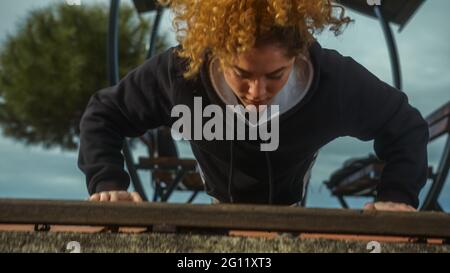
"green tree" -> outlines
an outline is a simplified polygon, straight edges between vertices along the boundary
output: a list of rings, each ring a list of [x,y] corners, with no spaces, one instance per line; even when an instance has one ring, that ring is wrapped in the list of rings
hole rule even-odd
[[[96,91],[108,86],[106,62],[106,50],[109,6],[101,5],[91,5],[71,6],[60,4],[32,11],[19,27],[16,33],[7,37],[0,51],[0,125],[5,136],[12,137],[27,144],[38,144],[47,147],[58,146],[64,149],[76,149],[79,131],[78,127],[81,116],[91,95]],[[145,60],[150,28],[150,24],[139,15],[132,6],[122,5],[120,12],[120,73],[121,77]],[[165,48],[164,40],[159,39],[157,49]]]

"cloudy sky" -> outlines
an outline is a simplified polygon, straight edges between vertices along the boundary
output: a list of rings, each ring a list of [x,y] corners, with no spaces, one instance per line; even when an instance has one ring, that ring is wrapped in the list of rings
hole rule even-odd
[[[427,0],[401,33],[395,32],[400,53],[404,84],[403,90],[408,96],[411,104],[425,116],[450,99],[450,33],[447,27],[450,0]],[[77,152],[63,152],[57,149],[45,150],[39,147],[27,147],[11,139],[0,136],[0,198],[86,199],[87,195],[83,174],[76,167]],[[351,56],[387,83],[392,83],[388,53],[379,23],[375,20],[349,11],[349,15],[356,21],[343,34],[337,38],[327,32],[317,37],[322,46],[338,50],[341,54]],[[359,141],[351,138],[341,138],[322,148],[317,162],[314,168],[309,193],[308,206],[319,207],[337,207],[338,203],[330,195],[326,188],[322,186],[322,182],[347,159],[357,156],[364,156],[372,151],[372,143]],[[0,5],[0,44],[8,33],[14,33],[16,25],[22,21],[30,10],[62,1],[50,0],[1,0]],[[430,164],[435,165],[441,154],[446,139],[441,138],[429,146],[429,154]],[[439,200],[446,210],[450,210],[450,180],[448,182]],[[164,29],[170,40],[174,42],[170,27],[170,14],[166,14],[163,21]],[[179,193],[174,195],[171,202],[182,202],[189,196]],[[350,204],[354,207],[360,207],[368,200],[351,199]],[[183,156],[192,157],[187,146],[180,145]],[[82,4],[97,2],[109,3],[107,0],[81,0]],[[201,195],[195,202],[209,202],[207,195]],[[148,174],[142,173],[143,181],[149,181]],[[146,189],[150,195],[152,190],[147,182]],[[142,148],[135,155],[142,154]],[[122,1],[128,3],[132,1]]]

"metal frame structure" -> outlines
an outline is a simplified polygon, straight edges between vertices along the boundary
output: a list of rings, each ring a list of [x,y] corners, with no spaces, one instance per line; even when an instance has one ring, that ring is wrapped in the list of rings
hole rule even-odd
[[[354,10],[369,16],[377,18],[380,22],[386,41],[389,53],[393,78],[394,86],[398,89],[402,89],[402,83],[401,68],[399,59],[399,55],[394,36],[391,28],[389,24],[391,22],[400,26],[399,32],[401,31],[419,8],[426,0],[399,0],[393,1],[383,0],[381,5],[366,5],[366,1],[356,0],[339,0],[340,3]],[[443,211],[438,202],[438,198],[442,190],[445,183],[450,165],[450,137],[448,137],[438,168],[436,172],[437,176],[431,173],[433,184],[428,192],[420,209],[423,210],[434,210]],[[337,196],[339,203],[345,208],[349,208],[342,196]]]
[[[120,0],[111,0],[110,3],[109,20],[107,53],[107,60],[108,78],[110,86],[116,85],[119,80],[119,20]],[[144,201],[148,201],[147,195],[146,195],[140,179],[136,169],[129,141],[125,140],[123,147],[123,153],[128,171],[133,185],[136,191],[140,194]],[[147,11],[153,7],[156,9],[156,14],[155,21],[153,25],[147,57],[150,58],[154,53],[156,46],[156,39],[162,15],[164,10],[160,7],[154,5],[146,6],[141,4],[144,4],[149,1],[135,1],[140,3],[141,5],[137,5],[139,13]]]
[[[371,6],[367,0],[338,0],[337,2],[351,9],[361,13],[367,16],[373,17],[379,20],[382,29],[385,37],[390,58],[391,67],[393,78],[393,85],[398,89],[402,88],[401,66],[400,64],[398,51],[394,35],[393,34],[392,29],[389,23],[394,23],[400,26],[399,31],[403,29],[412,17],[414,14],[425,1],[426,0],[380,0],[380,5],[375,4],[375,1]]]

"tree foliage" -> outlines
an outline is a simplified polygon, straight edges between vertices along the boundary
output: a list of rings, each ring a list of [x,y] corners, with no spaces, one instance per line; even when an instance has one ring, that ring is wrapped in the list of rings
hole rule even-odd
[[[106,50],[109,8],[104,5],[91,5],[71,6],[60,4],[32,11],[18,28],[16,33],[7,37],[0,50],[0,125],[5,136],[12,137],[28,144],[40,144],[47,148],[54,146],[58,146],[64,149],[75,149],[77,145],[79,131],[78,127],[81,116],[91,95],[95,92],[107,86]],[[122,5],[120,12],[120,73],[121,77],[145,60],[146,50],[151,25],[138,15],[133,7]],[[164,43],[160,38],[157,48],[161,49],[165,47]]]

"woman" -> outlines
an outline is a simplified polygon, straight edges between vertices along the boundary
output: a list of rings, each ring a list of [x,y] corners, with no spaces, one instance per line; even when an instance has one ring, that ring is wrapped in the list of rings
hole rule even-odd
[[[409,105],[405,94],[381,81],[351,58],[321,47],[313,36],[327,28],[337,35],[352,21],[345,16],[343,8],[336,6],[327,0],[246,0],[203,1],[173,0],[162,3],[170,6],[175,14],[174,25],[180,45],[152,58],[127,75],[118,85],[101,90],[92,97],[80,124],[81,132],[79,167],[86,175],[89,192],[93,201],[141,201],[137,193],[128,193],[129,178],[123,167],[123,158],[120,153],[124,138],[142,135],[146,130],[164,125],[173,126],[175,121],[172,111],[179,104],[194,112],[199,106],[193,102],[200,99],[203,107],[215,105],[223,109],[231,105],[240,105],[263,114],[267,107],[278,106],[279,143],[273,151],[260,151],[261,141],[245,140],[195,139],[189,141],[198,162],[207,193],[221,202],[293,205],[302,200],[309,177],[310,170],[319,149],[337,137],[352,136],[365,141],[374,140],[374,149],[380,159],[386,162],[375,202],[365,205],[366,209],[413,211],[418,205],[418,195],[426,180],[428,131],[426,123],[417,110]],[[247,122],[245,130],[251,130]]]

